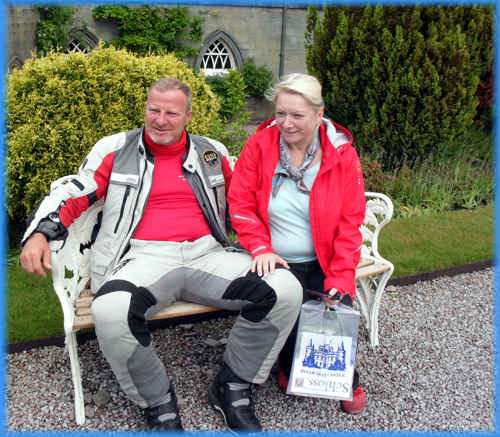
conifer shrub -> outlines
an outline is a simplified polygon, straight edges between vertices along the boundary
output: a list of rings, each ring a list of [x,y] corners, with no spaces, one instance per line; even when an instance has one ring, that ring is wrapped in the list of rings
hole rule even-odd
[[[206,83],[202,75],[196,75],[188,66],[173,55],[161,55],[138,57],[124,50],[99,46],[89,55],[78,53],[64,54],[51,52],[45,57],[28,60],[21,69],[14,71],[8,78],[8,211],[11,224],[20,224],[48,191],[51,182],[64,175],[74,174],[91,148],[101,137],[142,126],[144,122],[144,106],[149,86],[160,77],[174,76],[189,84],[193,93],[192,107],[193,117],[187,128],[194,134],[212,136],[221,131],[221,124],[218,114],[220,104],[217,97]]]
[[[442,144],[451,144],[471,127],[478,105],[476,93],[481,79],[490,71],[492,62],[492,7],[396,7],[368,6],[364,7],[326,7],[322,17],[312,8],[308,10],[306,40],[306,62],[308,71],[322,82],[326,115],[350,129],[361,152],[369,152],[383,163],[384,168],[396,167],[405,163],[411,166],[417,159],[438,151]]]

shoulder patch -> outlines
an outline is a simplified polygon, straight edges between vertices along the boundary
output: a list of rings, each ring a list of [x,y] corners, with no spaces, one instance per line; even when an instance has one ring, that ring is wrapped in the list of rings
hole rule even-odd
[[[216,169],[220,168],[221,164],[221,160],[217,151],[208,149],[204,151],[202,157],[203,163],[207,166],[212,169]]]

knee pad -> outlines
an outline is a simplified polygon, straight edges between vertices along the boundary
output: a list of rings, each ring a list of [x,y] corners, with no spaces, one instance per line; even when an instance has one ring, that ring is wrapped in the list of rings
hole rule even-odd
[[[96,326],[101,323],[112,323],[112,321],[117,319],[121,321],[126,317],[129,330],[140,344],[145,347],[149,346],[151,342],[151,336],[150,331],[146,323],[145,314],[148,308],[149,308],[157,303],[156,299],[145,287],[138,287],[129,281],[121,280],[114,280],[105,283],[98,291],[92,303],[92,312]]]
[[[276,294],[273,288],[269,285],[260,277],[256,273],[248,272],[246,276],[235,279],[230,284],[223,295],[223,299],[232,300],[239,300],[250,301],[250,303],[245,305],[241,311],[241,316],[246,319],[252,322],[259,322],[264,319],[275,305],[277,298]]]

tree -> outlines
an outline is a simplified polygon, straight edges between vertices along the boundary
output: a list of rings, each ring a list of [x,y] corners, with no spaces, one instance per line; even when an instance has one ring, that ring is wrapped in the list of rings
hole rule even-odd
[[[471,127],[478,106],[477,89],[481,79],[492,67],[492,7],[376,7],[327,7],[322,18],[316,9],[310,8],[307,17],[306,48],[306,62],[308,71],[319,79],[323,87],[326,114],[350,129],[354,136],[358,149],[378,156],[386,167],[396,167],[405,162],[411,166],[421,157],[437,151],[444,144],[449,144]]]

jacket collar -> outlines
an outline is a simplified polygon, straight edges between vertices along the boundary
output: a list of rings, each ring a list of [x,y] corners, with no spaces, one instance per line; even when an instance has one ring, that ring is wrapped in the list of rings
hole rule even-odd
[[[352,134],[345,128],[331,121],[327,118],[323,117],[321,127],[320,125],[320,130],[324,130],[326,135],[325,140],[327,139],[331,145],[340,151],[348,145],[352,145],[353,141]],[[276,126],[276,122],[275,118],[272,118],[260,124],[255,132],[265,131],[264,130],[271,127]]]
[[[345,128],[323,117],[320,127],[320,140],[323,151],[322,167],[326,169],[330,168],[331,166],[340,161],[341,156],[345,149],[353,144],[353,138],[351,133]],[[274,127],[277,132],[276,121],[274,117],[260,124],[257,129],[256,133],[265,131],[266,129]]]

